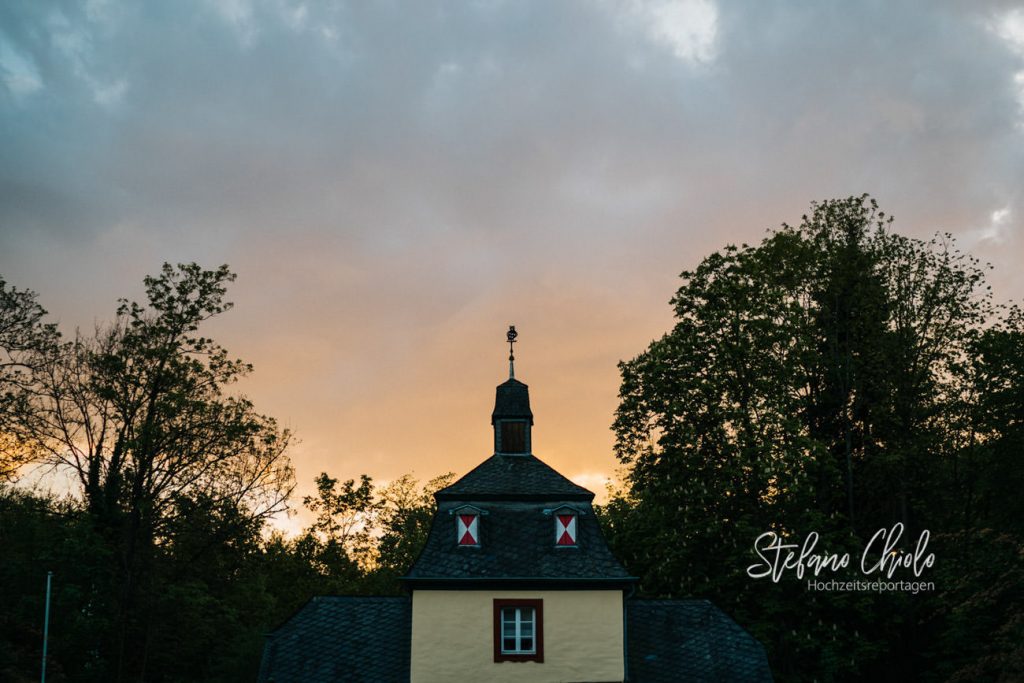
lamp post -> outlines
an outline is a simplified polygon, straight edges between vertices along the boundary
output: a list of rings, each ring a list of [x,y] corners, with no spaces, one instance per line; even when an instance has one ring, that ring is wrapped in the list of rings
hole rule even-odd
[[[49,618],[51,594],[51,590],[53,571],[48,571],[47,576],[46,595],[43,638],[42,661],[41,683],[45,683],[46,679],[47,651],[48,639]]]

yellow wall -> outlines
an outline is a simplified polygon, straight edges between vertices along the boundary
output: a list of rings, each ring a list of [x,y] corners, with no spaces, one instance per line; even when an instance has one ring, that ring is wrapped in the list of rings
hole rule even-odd
[[[624,677],[623,642],[623,594],[621,590],[565,591],[471,591],[415,590],[412,597],[411,683],[486,683],[621,682]],[[543,638],[544,662],[493,662],[493,602],[494,598],[543,599]]]

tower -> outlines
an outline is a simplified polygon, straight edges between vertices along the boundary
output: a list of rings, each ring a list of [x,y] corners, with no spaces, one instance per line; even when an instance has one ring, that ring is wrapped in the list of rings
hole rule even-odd
[[[514,357],[515,327],[509,327],[509,378],[497,387],[491,421],[494,431],[494,453],[456,482],[435,493],[436,512],[423,550],[402,581],[408,595],[383,597],[316,596],[268,637],[258,679],[262,683],[409,683],[464,681],[474,683],[582,681],[643,683],[659,681],[772,681],[763,646],[707,600],[629,600],[636,581],[609,551],[593,511],[593,493],[567,479],[534,455],[529,387],[515,378]]]
[[[564,477],[533,454],[532,432],[533,420],[528,386],[514,377],[514,358],[510,348],[510,378],[497,386],[491,421],[494,432],[494,453],[462,478],[435,494],[438,508],[424,550],[403,580],[412,595],[412,622],[410,678],[413,683],[461,680],[515,681],[624,681],[624,593],[635,581],[611,553],[599,529],[592,505],[594,494]],[[508,332],[509,347],[516,339],[514,326]]]

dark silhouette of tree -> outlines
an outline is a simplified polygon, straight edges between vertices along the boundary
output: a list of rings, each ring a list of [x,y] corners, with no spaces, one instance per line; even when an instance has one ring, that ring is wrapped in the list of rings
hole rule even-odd
[[[44,322],[45,310],[38,303],[34,292],[9,286],[0,276],[0,480],[14,478],[20,466],[39,457],[38,445],[22,427],[27,416],[31,415],[37,387],[36,373],[52,354],[59,342],[59,335],[54,324]]]
[[[114,323],[33,356],[30,398],[15,415],[15,435],[33,445],[42,462],[72,474],[95,528],[114,553],[109,575],[95,585],[113,613],[112,628],[101,648],[113,666],[109,675],[114,681],[140,677],[145,670],[152,642],[153,599],[160,591],[153,565],[160,546],[170,540],[170,531],[190,500],[223,509],[225,505],[256,521],[283,510],[294,481],[286,451],[290,437],[272,418],[259,414],[245,397],[228,394],[229,387],[252,368],[198,332],[203,323],[231,308],[224,298],[227,284],[235,278],[226,266],[207,271],[195,264],[165,265],[159,275],[145,278],[146,304],[121,300]]]
[[[616,452],[627,469],[626,487],[601,513],[613,545],[650,595],[706,596],[731,612],[769,646],[774,671],[782,681],[919,674],[921,642],[943,628],[937,621],[921,628],[930,595],[808,592],[800,581],[754,581],[744,571],[757,559],[751,548],[758,534],[772,530],[799,543],[811,530],[821,534],[818,551],[849,552],[856,560],[872,533],[901,521],[912,540],[924,529],[950,533],[962,525],[995,524],[1019,532],[1019,504],[1006,497],[1008,482],[1020,482],[1020,315],[1015,312],[990,330],[985,327],[997,320],[977,261],[955,249],[948,234],[926,242],[898,235],[873,200],[865,196],[817,203],[798,226],[783,225],[755,246],[727,246],[684,274],[674,299],[675,327],[631,361],[621,363],[620,405],[615,419]],[[945,534],[933,549],[940,559],[952,537]]]

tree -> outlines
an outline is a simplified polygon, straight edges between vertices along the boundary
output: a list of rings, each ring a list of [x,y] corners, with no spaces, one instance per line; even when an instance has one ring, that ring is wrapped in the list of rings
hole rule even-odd
[[[69,673],[77,680],[103,680],[104,663],[97,655],[97,634],[105,630],[110,619],[95,599],[92,584],[99,572],[110,560],[110,555],[88,519],[74,502],[8,485],[0,485],[0,580],[3,598],[0,602],[0,681],[35,681],[39,673],[47,570],[53,573],[48,680],[68,680]]]
[[[173,503],[180,496],[201,495],[246,506],[253,515],[266,517],[280,511],[293,484],[291,467],[285,454],[290,434],[277,428],[274,419],[256,413],[247,398],[225,394],[228,387],[251,370],[249,365],[229,357],[225,349],[197,333],[202,323],[232,307],[223,299],[227,283],[235,278],[225,266],[209,272],[192,263],[174,268],[166,263],[159,276],[145,278],[148,306],[122,300],[114,323],[90,337],[79,336],[42,368],[36,417],[26,425],[47,449],[47,460],[74,473],[89,508],[97,517],[114,519],[126,512],[132,523],[156,537],[175,510]]]
[[[35,374],[58,345],[59,335],[54,324],[43,322],[46,311],[36,302],[36,293],[9,286],[0,276],[0,480],[13,478],[20,466],[38,457],[37,444],[20,428],[26,413],[30,411],[35,388]]]
[[[412,475],[404,475],[378,491],[379,507],[376,526],[376,558],[374,570],[368,578],[377,593],[396,594],[400,592],[399,578],[407,573],[425,545],[436,510],[434,493],[450,484],[455,474],[447,473],[429,480],[423,487]]]
[[[158,593],[153,565],[157,547],[169,541],[171,528],[190,500],[214,506],[229,505],[251,519],[262,520],[282,510],[294,485],[292,468],[286,453],[290,434],[269,417],[257,413],[248,399],[227,393],[228,388],[252,368],[228,355],[224,348],[198,333],[203,323],[231,308],[224,299],[227,284],[235,279],[226,266],[207,271],[194,264],[164,265],[159,275],[145,278],[146,305],[121,300],[114,323],[55,348],[34,370],[31,407],[17,414],[16,429],[41,449],[44,462],[73,474],[97,531],[113,549],[116,560],[106,581],[97,584],[97,591],[112,601],[115,627],[104,647],[116,665],[111,678],[120,680],[142,669],[150,632],[146,627],[153,597]]]
[[[318,565],[323,573],[342,577],[347,581],[353,580],[372,565],[374,560],[372,532],[379,504],[375,499],[372,479],[365,474],[360,476],[359,485],[352,479],[343,482],[339,488],[337,479],[322,473],[316,478],[317,496],[305,496],[303,503],[317,518],[299,541],[300,546],[308,545],[311,560]]]
[[[810,594],[797,582],[754,582],[746,575],[755,537],[768,530],[800,540],[812,530],[821,534],[820,547],[856,556],[874,530],[903,521],[908,535],[949,522],[951,498],[961,502],[967,493],[963,468],[952,467],[964,438],[964,404],[972,393],[965,366],[986,374],[972,359],[978,344],[1003,347],[1006,343],[981,333],[992,312],[978,262],[955,250],[948,235],[923,243],[891,232],[891,222],[870,198],[864,196],[816,203],[798,226],[782,225],[757,246],[727,246],[682,275],[683,283],[673,299],[676,326],[632,360],[620,364],[622,380],[615,424],[616,452],[627,469],[627,490],[602,511],[612,542],[648,594],[710,596],[766,642],[779,679],[913,673],[916,625],[922,602],[904,595]]]
[[[304,505],[316,515],[314,522],[293,544],[294,552],[304,557],[309,565],[316,568],[321,580],[321,591],[379,594],[396,594],[400,592],[399,578],[408,571],[425,543],[437,507],[432,494],[452,481],[453,475],[449,473],[432,479],[423,486],[411,475],[407,474],[381,487],[374,487],[370,476],[361,475],[358,485],[353,478],[342,482],[322,472],[316,479],[317,495],[304,497]],[[325,589],[323,581],[330,582]]]
[[[1013,305],[1003,319],[990,326],[972,342],[963,364],[958,368],[964,387],[960,404],[962,410],[959,448],[953,452],[949,465],[951,488],[964,494],[948,502],[951,520],[966,526],[988,527],[1010,531],[1024,539],[1024,500],[1019,494],[1019,483],[1024,480],[1024,461],[1020,457],[1024,449],[1024,311]]]

